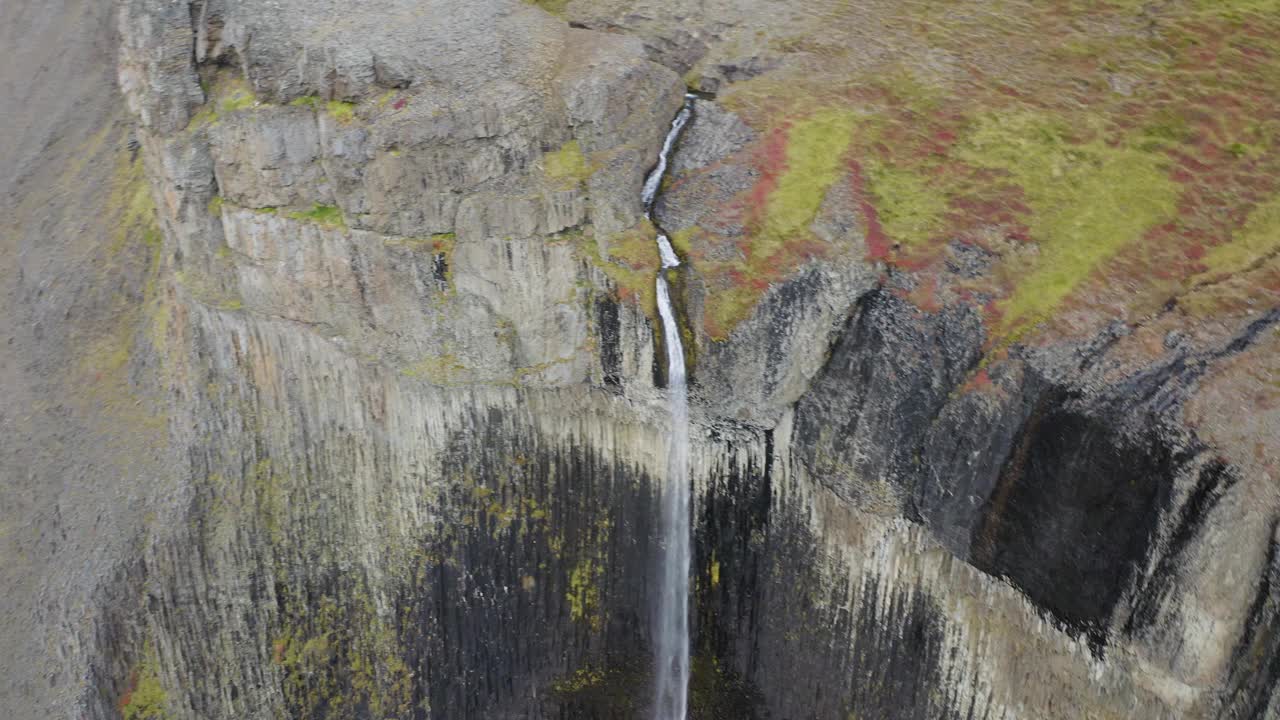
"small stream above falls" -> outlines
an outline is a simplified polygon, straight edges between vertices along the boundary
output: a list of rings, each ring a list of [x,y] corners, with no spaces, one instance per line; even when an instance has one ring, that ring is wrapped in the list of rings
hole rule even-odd
[[[668,364],[668,399],[670,411],[668,474],[663,487],[661,530],[662,539],[659,575],[660,592],[654,631],[655,693],[652,717],[656,720],[686,720],[690,670],[689,605],[691,550],[688,408],[685,360],[680,331],[671,300],[665,271],[679,266],[680,262],[666,233],[658,226],[657,241],[662,266],[656,277],[657,306],[661,317]],[[688,94],[666,137],[656,165],[644,182],[642,200],[646,218],[652,221],[653,210],[673,147],[693,113],[693,96]]]

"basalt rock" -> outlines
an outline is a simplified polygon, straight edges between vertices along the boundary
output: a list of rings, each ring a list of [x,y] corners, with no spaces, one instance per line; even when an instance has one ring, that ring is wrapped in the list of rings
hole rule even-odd
[[[83,163],[29,118],[13,134],[35,148],[4,195],[19,222],[4,330],[3,387],[24,403],[47,398],[28,423],[6,406],[0,421],[30,429],[4,440],[0,567],[8,584],[1,637],[13,650],[2,703],[16,718],[647,718],[661,495],[670,439],[652,284],[659,267],[639,193],[686,85],[702,91],[654,212],[685,262],[673,281],[689,364],[694,527],[692,718],[1268,718],[1280,711],[1280,510],[1276,470],[1278,312],[1268,300],[1274,254],[1259,254],[1224,276],[1160,256],[1171,299],[1147,307],[1148,285],[1101,282],[1141,261],[1116,250],[1034,324],[1017,315],[1057,292],[1056,275],[1031,299],[1003,284],[1055,256],[1032,182],[1008,196],[929,198],[953,162],[973,164],[960,193],[1025,181],[991,150],[1013,132],[1028,158],[1046,136],[1066,188],[1087,187],[1087,169],[1122,166],[1130,156],[1010,111],[1004,126],[935,100],[932,88],[993,72],[993,53],[948,42],[1010,31],[973,2],[902,21],[897,4],[718,2],[325,1],[125,0],[111,36],[100,12],[68,4],[117,80],[45,104],[94,162]],[[1001,97],[1034,99],[1033,50],[1014,50]],[[1231,183],[1266,176],[1273,147],[1241,142]],[[1167,123],[1144,135],[1147,153],[1194,134]],[[77,106],[110,119],[113,104],[129,108],[99,141]],[[1129,37],[1130,23],[1092,19],[1098,37]],[[1174,8],[1147,8],[1147,39]],[[36,33],[13,41],[26,58],[41,54]],[[19,2],[22,23],[56,10]],[[942,157],[923,178],[895,172]],[[1035,7],[1009,10],[1048,23]],[[63,219],[43,224],[45,203]]]

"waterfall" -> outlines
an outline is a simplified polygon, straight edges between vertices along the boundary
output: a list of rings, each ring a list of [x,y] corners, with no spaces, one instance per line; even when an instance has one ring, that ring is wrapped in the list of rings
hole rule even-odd
[[[663,326],[663,335],[667,352],[668,399],[670,410],[668,472],[662,494],[660,592],[654,641],[655,679],[654,720],[686,720],[690,668],[689,589],[691,550],[690,496],[687,384],[682,342],[665,275],[667,269],[677,267],[680,262],[665,232],[659,228],[657,238],[662,267],[656,278],[657,305]],[[686,96],[684,105],[672,122],[655,167],[645,181],[641,196],[646,218],[652,219],[653,206],[674,144],[693,113],[692,96]]]

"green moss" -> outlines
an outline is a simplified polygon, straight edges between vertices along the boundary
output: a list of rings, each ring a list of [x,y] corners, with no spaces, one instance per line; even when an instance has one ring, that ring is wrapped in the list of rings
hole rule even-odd
[[[141,157],[128,152],[122,139],[114,156],[91,139],[87,145],[93,162],[113,162],[114,170],[107,185],[105,202],[97,210],[104,214],[103,224],[112,230],[84,249],[100,259],[94,264],[100,280],[127,277],[140,293],[115,292],[102,299],[106,321],[84,329],[73,336],[76,381],[83,384],[77,394],[78,400],[93,404],[96,413],[107,413],[112,422],[154,442],[159,438],[153,434],[165,425],[164,418],[138,392],[131,371],[136,369],[135,359],[151,337],[151,321],[164,302],[164,292],[158,288],[164,269],[161,235]],[[68,181],[75,181],[84,168],[70,167]],[[167,358],[160,356],[162,370]]]
[[[239,310],[243,308],[243,302],[235,292],[234,288],[228,290],[221,287],[208,278],[199,276],[185,271],[178,271],[173,274],[173,278],[176,284],[185,288],[194,299],[210,307],[225,310]]]
[[[547,177],[559,183],[562,187],[569,188],[576,186],[587,180],[594,170],[588,162],[577,140],[571,140],[553,152],[546,153],[543,157],[543,167]]]
[[[329,101],[326,105],[326,109],[329,115],[339,122],[345,124],[349,124],[355,120],[355,104],[350,102],[340,101]]]
[[[919,244],[936,236],[943,228],[943,220],[948,206],[945,194],[932,187],[925,176],[913,170],[884,163],[872,163],[868,169],[868,188],[873,198],[884,232],[893,240],[908,246]]]
[[[599,687],[606,682],[606,672],[600,669],[591,667],[580,668],[567,676],[554,679],[551,687],[558,693],[565,694],[575,694]]]
[[[216,109],[211,105],[204,108],[193,115],[186,128],[189,131],[194,131],[217,122],[219,118]]]
[[[940,87],[923,79],[920,72],[908,65],[901,65],[882,73],[877,73],[874,81],[877,86],[893,97],[897,106],[910,112],[912,117],[923,117],[941,108],[946,103]]]
[[[565,239],[575,244],[592,265],[601,270],[614,284],[621,299],[634,302],[651,318],[656,319],[656,295],[654,274],[658,266],[656,245],[651,245],[652,263],[634,268],[622,261],[623,257],[634,258],[632,253],[619,249],[626,254],[608,259],[601,257],[596,239],[591,234],[574,231],[563,235]],[[625,245],[633,245],[634,241],[622,238],[627,232],[609,239],[610,244],[617,240],[620,248]],[[638,255],[638,244],[634,246]]]
[[[764,183],[752,192],[767,191],[762,210],[751,226],[751,235],[745,244],[738,244],[741,254],[739,259],[700,261],[697,266],[710,281],[703,320],[706,331],[713,340],[725,340],[740,321],[749,316],[761,296],[773,282],[783,277],[814,254],[829,249],[816,241],[809,227],[815,218],[829,189],[844,173],[844,157],[851,143],[858,116],[844,109],[821,109],[794,122],[784,135],[785,142],[765,151],[766,163],[777,169],[777,181],[773,188]],[[693,230],[673,240],[683,245],[691,244],[698,231]]]
[[[691,226],[669,234],[669,239],[673,248],[680,257],[688,257],[693,249],[693,240],[703,230],[698,226]]]
[[[1170,108],[1166,108],[1156,112],[1143,128],[1142,132],[1145,140],[1143,149],[1154,149],[1170,145],[1177,145],[1188,141],[1193,137],[1194,133],[1185,116],[1179,111]]]
[[[316,110],[322,109],[341,124],[349,124],[355,121],[356,117],[355,112],[357,105],[351,102],[335,100],[326,102],[313,94],[296,98],[288,104],[293,107],[304,107]]]
[[[270,107],[270,103],[264,103],[260,101],[244,78],[224,69],[217,72],[207,80],[202,80],[202,84],[207,82],[208,86],[205,93],[207,99],[203,108],[193,115],[187,126],[187,131],[194,131],[218,122],[220,118],[220,113],[232,113],[249,108],[262,107]]]
[[[1002,305],[1001,333],[1011,339],[1050,316],[1083,279],[1127,245],[1139,241],[1145,232],[1174,215],[1178,189],[1162,169],[1160,157],[1126,145],[1113,146],[1097,141],[1081,144],[1067,142],[1065,128],[1042,116],[1029,113],[988,115],[978,122],[957,154],[972,165],[1006,171],[1021,188],[1032,211],[1028,223],[1039,252],[1022,267],[1007,268],[1014,284],[1012,294]]]
[[[208,202],[207,209],[210,215],[220,216],[224,200],[221,195],[216,195]]]
[[[154,232],[158,235],[153,198],[140,161],[126,163],[118,167],[111,192],[110,203],[112,207],[121,210],[120,220],[112,224],[113,235],[109,250],[113,255],[124,249],[131,239],[141,234],[143,241],[146,242],[148,233]]]
[[[760,240],[767,244],[782,242],[798,233],[805,232],[815,216],[828,188],[839,178],[844,153],[849,148],[856,117],[848,111],[827,109],[798,122],[789,131],[786,152],[786,168],[768,199]],[[764,248],[755,247],[752,254],[760,254]]]
[[[135,668],[131,676],[130,688],[121,699],[119,705],[123,720],[166,720],[171,717],[168,708],[168,698],[158,678],[157,666],[158,662],[153,646],[148,642],[144,647],[142,659]]]
[[[1230,20],[1243,21],[1248,15],[1256,14],[1274,17],[1280,14],[1280,0],[1197,0],[1196,6],[1202,13],[1215,14]]]
[[[554,15],[562,16],[570,0],[527,0],[525,1],[534,6],[539,7]]]
[[[438,355],[429,356],[401,371],[407,377],[424,379],[433,384],[440,385],[449,385],[458,382],[467,369],[452,352]]]
[[[589,663],[552,680],[549,688],[573,717],[593,717],[628,718],[637,717],[637,705],[643,702],[651,683],[648,658],[621,659],[615,653],[610,656],[608,663],[601,662]]]
[[[560,366],[572,364],[576,358],[572,356],[564,356],[547,361],[529,365],[517,367],[511,382],[516,385],[520,385],[525,383],[531,378],[537,378],[553,368]]]
[[[282,629],[273,642],[273,662],[282,670],[284,695],[291,717],[344,718],[360,715],[378,718],[405,717],[411,713],[413,677],[403,658],[403,650],[389,622],[380,616],[371,597],[362,584],[355,587],[339,588],[318,596],[283,589]]]
[[[660,263],[656,240],[658,231],[651,222],[644,220],[637,225],[622,232],[609,236],[605,242],[610,262],[620,262],[633,269],[647,271],[651,274],[656,271]]]
[[[231,91],[223,98],[219,104],[221,112],[226,113],[233,112],[254,106],[257,101],[255,95],[247,89],[243,88],[238,88]]]
[[[1201,261],[1208,269],[1195,277],[1194,281],[1213,281],[1248,269],[1267,256],[1280,251],[1280,196],[1275,196],[1252,211],[1244,226],[1237,232],[1229,243],[1211,249]]]
[[[345,218],[340,208],[329,205],[315,204],[312,209],[305,211],[296,211],[290,213],[286,216],[292,219],[312,222],[329,227],[346,228]]]
[[[570,574],[569,583],[566,599],[570,606],[570,616],[574,621],[586,623],[593,631],[599,632],[603,626],[600,597],[599,582],[603,573],[603,565],[593,557],[588,555],[575,564]]]

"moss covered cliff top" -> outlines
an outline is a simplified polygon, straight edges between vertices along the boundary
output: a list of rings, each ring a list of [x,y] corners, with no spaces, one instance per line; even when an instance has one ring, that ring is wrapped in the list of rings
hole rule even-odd
[[[1039,337],[1090,334],[1113,318],[1136,322],[1171,306],[1195,320],[1228,317],[1279,301],[1280,140],[1280,4],[1270,0],[1148,2],[1079,0],[1033,2],[956,0],[942,3],[813,3],[765,23],[746,9],[685,75],[691,85],[717,90],[719,100],[758,133],[754,142],[722,162],[676,179],[674,192],[732,164],[748,167],[753,181],[713,212],[714,220],[683,229],[679,236],[708,286],[704,327],[711,338],[725,338],[768,288],[814,257],[845,251],[817,238],[810,228],[825,198],[844,193],[858,205],[864,258],[918,274],[909,297],[924,309],[963,301],[983,308],[993,349]],[[609,3],[575,2],[567,7],[569,16],[596,21],[619,10]],[[961,283],[939,277],[961,255],[980,258],[980,268]],[[655,19],[631,24],[663,24],[665,11],[649,7]]]

